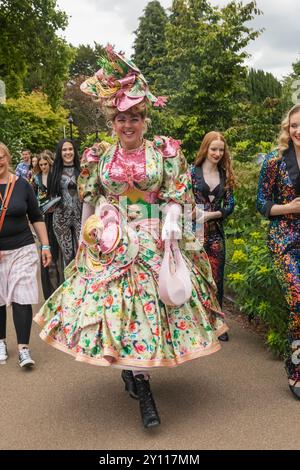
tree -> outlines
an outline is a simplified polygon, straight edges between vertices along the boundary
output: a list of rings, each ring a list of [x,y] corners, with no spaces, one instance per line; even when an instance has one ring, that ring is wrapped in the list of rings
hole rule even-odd
[[[18,97],[24,88],[29,92],[34,88],[40,88],[46,93],[53,108],[57,107],[63,91],[63,85],[67,78],[69,65],[72,58],[72,53],[71,49],[64,40],[58,37],[56,33],[59,29],[64,30],[67,24],[67,17],[65,13],[57,9],[55,0],[0,0],[0,78],[5,81],[8,97]]]
[[[285,112],[290,108],[297,103],[300,103],[300,59],[298,61],[292,64],[293,72],[284,78],[282,94],[283,94],[283,105]]]
[[[64,129],[68,124],[67,120],[68,112],[60,107],[54,112],[47,101],[47,97],[43,94],[39,92],[34,92],[29,95],[22,94],[19,98],[12,98],[8,99],[5,105],[0,105],[0,141],[4,142],[11,150],[15,158],[18,157],[21,148],[27,147],[34,152],[39,152],[45,148],[54,149],[57,143],[64,135]]]
[[[87,134],[96,134],[97,131],[103,131],[106,127],[104,118],[99,112],[99,104],[89,96],[83,93],[80,89],[80,84],[87,78],[83,76],[77,76],[68,82],[65,89],[64,98],[64,104],[65,108],[68,108],[73,117],[74,123],[77,127],[80,140],[84,139]]]
[[[207,0],[173,0],[170,19],[166,27],[166,47],[167,53],[163,65],[164,73],[156,79],[156,89],[161,94],[169,94],[169,107],[181,118],[182,126],[177,135],[183,141],[185,149],[191,152],[196,151],[203,134],[212,129],[224,130],[231,126],[233,118],[237,110],[238,103],[245,95],[245,88],[246,68],[243,63],[247,55],[245,49],[249,42],[253,40],[259,35],[259,31],[253,31],[248,24],[260,12],[257,8],[254,0],[244,5],[240,2],[231,2],[223,8],[212,7]]]
[[[248,97],[251,103],[261,103],[267,98],[281,98],[282,92],[282,86],[280,82],[270,73],[262,70],[255,70],[252,68],[248,71],[247,78]]]
[[[92,76],[99,68],[98,61],[101,56],[103,52],[103,48],[99,45],[95,43],[93,48],[89,45],[85,45],[81,44],[76,48],[74,48],[75,55],[73,60],[70,66],[70,77],[75,78],[81,76],[85,77]]]
[[[133,59],[136,64],[141,70],[150,84],[154,83],[156,72],[159,72],[161,59],[166,55],[165,40],[165,28],[168,20],[167,15],[164,9],[160,4],[160,2],[155,0],[156,1],[150,1],[144,10],[144,15],[139,18],[139,24],[138,29],[134,32],[135,36],[134,45],[134,52]]]

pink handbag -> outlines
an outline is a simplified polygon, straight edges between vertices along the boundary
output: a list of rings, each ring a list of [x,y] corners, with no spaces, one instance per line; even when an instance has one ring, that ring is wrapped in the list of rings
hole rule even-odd
[[[180,306],[190,299],[192,292],[192,285],[189,271],[181,254],[177,240],[165,240],[165,251],[160,270],[158,283],[160,299],[168,306]]]

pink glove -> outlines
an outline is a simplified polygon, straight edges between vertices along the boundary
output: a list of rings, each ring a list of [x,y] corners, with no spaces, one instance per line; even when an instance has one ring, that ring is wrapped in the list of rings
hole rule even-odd
[[[170,202],[165,208],[164,211],[165,215],[166,215],[162,230],[162,240],[167,240],[182,239],[182,232],[181,228],[178,223],[179,219],[181,215],[182,211],[181,205],[174,202]]]

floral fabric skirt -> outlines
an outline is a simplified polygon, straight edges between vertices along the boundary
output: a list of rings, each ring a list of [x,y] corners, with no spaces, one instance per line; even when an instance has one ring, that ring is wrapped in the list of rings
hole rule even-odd
[[[191,254],[183,253],[190,272],[193,286],[191,299],[180,307],[166,307],[158,297],[158,273],[163,253],[155,239],[146,228],[141,227],[136,230],[138,234],[138,249],[136,257],[126,266],[113,273],[106,272],[87,276],[86,271],[78,258],[65,281],[46,302],[35,317],[35,321],[42,327],[41,338],[53,346],[74,356],[76,360],[96,365],[139,369],[166,366],[176,366],[190,360],[218,351],[220,347],[218,336],[228,330],[216,298],[216,290],[207,256],[203,248]]]

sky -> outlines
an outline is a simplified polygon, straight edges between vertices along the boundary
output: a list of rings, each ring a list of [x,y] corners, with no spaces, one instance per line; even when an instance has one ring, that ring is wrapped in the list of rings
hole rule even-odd
[[[96,42],[105,45],[109,43],[113,44],[117,50],[122,50],[129,56],[133,53],[134,31],[138,28],[139,20],[149,0],[58,0],[59,7],[69,15],[69,24],[67,28],[61,35],[69,42],[75,46],[82,44],[88,44],[92,45]],[[300,0],[257,0],[257,5],[264,15],[257,16],[249,25],[254,29],[265,29],[263,34],[248,46],[247,51],[251,54],[251,58],[246,62],[249,66],[272,73],[280,80],[292,71],[292,64],[300,59]],[[228,0],[211,0],[210,4],[222,6],[228,3]],[[160,0],[161,5],[165,8],[171,7],[172,0]]]

